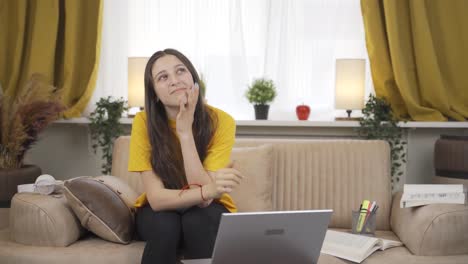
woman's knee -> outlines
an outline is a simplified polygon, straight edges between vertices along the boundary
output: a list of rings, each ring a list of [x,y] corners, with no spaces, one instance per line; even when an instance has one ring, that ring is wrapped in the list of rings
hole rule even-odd
[[[204,208],[200,208],[196,206],[191,208],[185,212],[182,216],[182,227],[184,234],[190,233],[194,232],[200,234],[206,234],[206,232],[212,233],[217,231],[220,221],[221,215],[224,211],[223,210],[224,207],[220,208],[210,205],[210,207]]]
[[[207,258],[211,257],[219,225],[219,220],[223,211],[216,208],[203,208],[193,207],[185,212],[182,216],[182,226],[184,235],[185,255],[189,258]]]
[[[195,206],[186,211],[181,217],[182,226],[185,233],[185,230],[194,230],[202,228],[211,222],[210,218],[205,209]]]
[[[146,207],[138,211],[136,219],[137,231],[140,238],[146,241],[153,240],[164,240],[170,242],[178,243],[180,237],[181,231],[181,221],[180,216],[177,212],[168,211],[154,212],[150,207],[146,208]]]

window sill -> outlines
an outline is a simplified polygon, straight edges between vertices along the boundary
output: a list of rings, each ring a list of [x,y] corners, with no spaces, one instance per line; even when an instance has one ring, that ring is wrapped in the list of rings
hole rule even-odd
[[[349,127],[347,128],[359,127],[359,121],[337,121],[333,120],[325,121],[322,120],[318,121],[311,120],[305,121],[290,121],[268,120],[236,120],[237,126],[248,127],[331,127]],[[468,128],[468,122],[408,122],[404,123],[400,123],[400,127],[411,128]],[[88,118],[84,117],[79,118],[63,119],[54,122],[58,124],[89,124],[90,122]],[[134,119],[126,117],[120,120],[122,124],[126,124],[131,125]]]

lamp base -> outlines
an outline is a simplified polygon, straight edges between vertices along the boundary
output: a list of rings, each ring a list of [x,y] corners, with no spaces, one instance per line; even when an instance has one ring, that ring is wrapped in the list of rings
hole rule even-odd
[[[351,117],[352,110],[346,110],[348,116],[346,117],[335,117],[335,121],[359,121],[363,118],[357,117]]]

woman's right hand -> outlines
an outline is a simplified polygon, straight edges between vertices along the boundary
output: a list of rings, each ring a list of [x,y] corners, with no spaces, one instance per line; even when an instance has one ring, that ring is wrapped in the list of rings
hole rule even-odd
[[[232,168],[232,164],[226,168],[221,169],[215,172],[213,176],[213,180],[212,183],[207,184],[203,186],[204,198],[209,199],[217,199],[221,197],[225,193],[229,193],[239,185],[244,177],[241,172],[236,169]]]

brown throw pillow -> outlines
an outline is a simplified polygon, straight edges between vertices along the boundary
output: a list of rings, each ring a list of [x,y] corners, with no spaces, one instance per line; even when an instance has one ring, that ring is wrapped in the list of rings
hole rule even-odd
[[[126,244],[130,242],[132,238],[134,229],[134,211],[133,204],[138,196],[136,192],[130,188],[127,184],[118,178],[113,176],[86,177],[85,176],[72,179],[65,182],[64,187],[64,192],[70,206],[84,227],[103,239],[118,243]]]
[[[233,148],[231,158],[234,162],[234,168],[242,172],[245,177],[237,189],[233,190],[231,195],[237,207],[239,212],[266,211],[271,211],[273,208],[272,202],[273,180],[271,171],[273,155],[273,146],[268,144],[255,147],[251,147]]]

